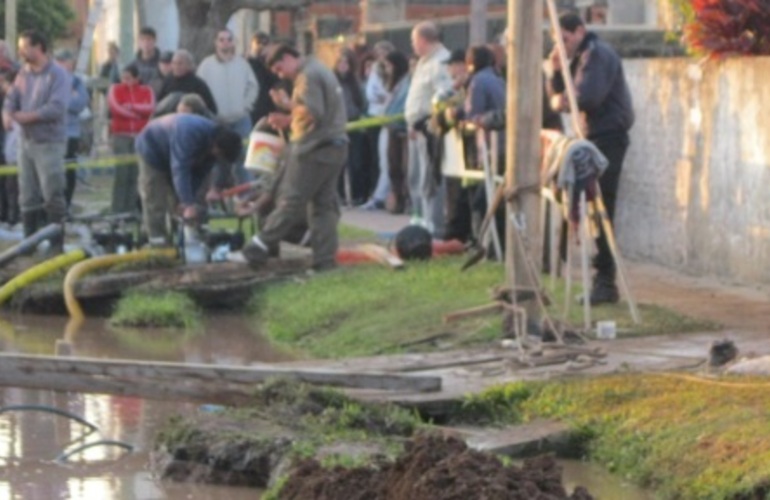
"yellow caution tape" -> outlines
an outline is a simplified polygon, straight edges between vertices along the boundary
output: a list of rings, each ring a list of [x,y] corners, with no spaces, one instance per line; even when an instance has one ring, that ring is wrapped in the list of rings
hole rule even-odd
[[[137,155],[118,155],[98,158],[81,162],[75,161],[65,162],[65,168],[70,170],[83,169],[104,169],[135,164],[138,160]],[[398,122],[404,119],[404,115],[391,115],[393,116],[373,117],[365,118],[348,123],[346,127],[347,132],[358,131],[370,128],[380,127],[389,124]],[[0,176],[18,175],[18,167],[14,165],[0,165]]]

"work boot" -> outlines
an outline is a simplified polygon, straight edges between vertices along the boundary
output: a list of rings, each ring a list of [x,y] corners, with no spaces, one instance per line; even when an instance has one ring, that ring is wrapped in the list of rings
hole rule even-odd
[[[21,218],[23,227],[24,237],[27,238],[33,234],[39,229],[38,224],[39,219],[37,211],[29,211],[27,212],[22,212]]]
[[[242,250],[242,254],[249,266],[253,269],[260,269],[265,265],[269,257],[269,252],[252,241],[250,241]]]
[[[51,258],[60,255],[64,252],[64,242],[63,227],[62,229],[62,234],[49,238],[49,247],[44,255],[48,258]]]

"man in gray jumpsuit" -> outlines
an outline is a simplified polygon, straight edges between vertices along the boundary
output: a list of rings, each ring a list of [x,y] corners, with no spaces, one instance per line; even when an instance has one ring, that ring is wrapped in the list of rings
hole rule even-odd
[[[334,268],[338,241],[337,227],[340,215],[336,189],[337,180],[347,157],[346,115],[340,86],[333,72],[312,56],[301,56],[294,48],[281,44],[269,48],[266,59],[267,67],[280,78],[293,81],[293,92],[291,98],[283,91],[271,91],[271,97],[284,112],[272,113],[268,116],[268,123],[275,129],[290,129],[291,139],[286,152],[286,165],[277,193],[275,210],[268,216],[263,229],[243,250],[244,257],[252,267],[259,267],[265,263],[270,252],[297,224],[307,218],[310,226],[314,270]]]

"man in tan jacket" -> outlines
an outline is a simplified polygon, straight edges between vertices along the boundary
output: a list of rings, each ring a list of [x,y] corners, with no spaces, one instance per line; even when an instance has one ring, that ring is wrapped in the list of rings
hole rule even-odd
[[[408,184],[414,222],[424,224],[434,235],[443,236],[444,228],[444,196],[442,182],[435,174],[430,162],[427,125],[432,109],[432,99],[439,91],[451,89],[452,81],[445,63],[450,58],[450,53],[439,40],[439,31],[434,23],[426,21],[416,25],[412,32],[411,39],[414,52],[419,58],[412,78],[405,109],[405,116],[409,132],[409,151]]]

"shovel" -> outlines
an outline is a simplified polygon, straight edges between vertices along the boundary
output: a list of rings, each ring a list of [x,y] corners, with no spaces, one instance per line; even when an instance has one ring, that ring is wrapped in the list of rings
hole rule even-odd
[[[505,185],[501,184],[496,190],[481,225],[478,237],[478,241],[475,247],[474,253],[470,256],[461,268],[461,273],[481,261],[486,256],[486,249],[482,243],[487,232],[495,216],[497,210],[504,197],[505,189]]]

